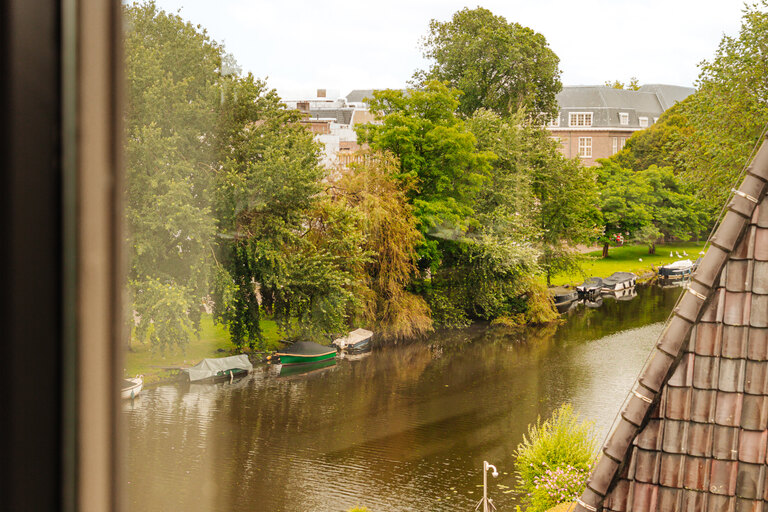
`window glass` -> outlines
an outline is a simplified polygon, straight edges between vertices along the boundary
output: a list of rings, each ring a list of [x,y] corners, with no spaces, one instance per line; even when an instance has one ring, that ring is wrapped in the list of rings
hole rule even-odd
[[[571,126],[582,127],[580,126],[587,127],[592,126],[592,112],[572,112],[569,116],[569,125]]]
[[[586,158],[592,158],[592,137],[579,137],[579,152],[578,150],[579,157]]]

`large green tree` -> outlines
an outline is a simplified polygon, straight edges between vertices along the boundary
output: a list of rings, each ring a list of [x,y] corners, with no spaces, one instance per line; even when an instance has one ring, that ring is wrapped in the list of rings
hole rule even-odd
[[[455,13],[450,21],[443,22],[435,20],[430,22],[429,34],[423,40],[424,56],[432,61],[431,68],[416,73],[416,79],[420,84],[430,80],[447,81],[451,87],[463,91],[459,111],[467,116],[481,107],[494,111],[503,116],[522,111],[535,116],[539,114],[554,115],[558,109],[555,96],[561,89],[559,59],[549,46],[544,36],[517,23],[512,23],[486,9],[478,7],[474,9],[465,8]]]
[[[161,11],[152,3],[124,7],[127,93],[126,128],[126,215],[130,240],[128,289],[136,321],[135,336],[142,341],[148,341],[155,347],[184,346],[194,334],[201,312],[202,299],[208,293],[210,242],[216,230],[210,195],[211,168],[215,161],[215,150],[212,143],[216,124],[215,107],[222,76],[220,72],[222,49],[201,30],[177,16]]]

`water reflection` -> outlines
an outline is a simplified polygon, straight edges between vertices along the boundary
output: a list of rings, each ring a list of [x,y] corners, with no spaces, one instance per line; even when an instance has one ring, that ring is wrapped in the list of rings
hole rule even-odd
[[[511,454],[529,424],[569,400],[581,415],[594,419],[602,433],[608,428],[679,293],[679,289],[644,288],[631,303],[606,298],[599,309],[580,308],[565,315],[564,323],[522,331],[478,326],[463,331],[437,333],[428,343],[384,349],[362,358],[339,360],[335,366],[281,378],[277,367],[258,367],[252,376],[232,383],[151,388],[125,412],[129,435],[128,468],[130,510],[200,510],[338,511],[362,504],[374,511],[471,509],[480,497],[483,459],[496,463],[502,475],[492,482],[491,494],[500,510],[510,510],[514,502]]]

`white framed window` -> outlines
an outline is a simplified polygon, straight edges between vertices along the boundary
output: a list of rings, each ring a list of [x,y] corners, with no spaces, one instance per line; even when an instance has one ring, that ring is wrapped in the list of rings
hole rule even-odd
[[[578,153],[579,157],[584,158],[592,158],[592,137],[579,137],[578,142]]]
[[[625,145],[627,138],[625,137],[621,137],[620,140],[619,150],[623,149]]]
[[[624,112],[620,112],[619,115],[620,125],[624,125],[625,126],[629,124],[629,113]]]
[[[570,112],[569,115],[569,126],[574,127],[588,127],[592,126],[593,118],[592,112]]]
[[[640,117],[638,118],[639,122],[639,126],[642,127],[648,127],[648,117]]]
[[[549,126],[552,127],[559,127],[560,125],[560,117],[559,112],[557,115],[551,118],[550,117]]]
[[[619,145],[618,137],[612,137],[612,154],[614,154],[618,152],[618,143]]]

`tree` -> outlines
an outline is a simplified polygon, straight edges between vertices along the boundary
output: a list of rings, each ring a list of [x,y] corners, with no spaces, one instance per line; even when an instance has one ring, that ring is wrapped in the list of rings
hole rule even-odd
[[[422,89],[376,91],[369,107],[381,118],[381,124],[367,124],[358,128],[358,138],[368,143],[374,150],[391,152],[398,159],[399,171],[396,176],[401,181],[413,181],[414,185],[409,193],[409,201],[413,206],[419,229],[425,236],[425,243],[420,246],[419,253],[426,267],[439,261],[436,240],[440,238],[460,238],[477,225],[473,207],[477,195],[486,181],[492,155],[477,150],[475,138],[456,114],[459,92],[439,82],[431,81]]]
[[[701,232],[705,225],[706,215],[702,206],[686,183],[674,175],[672,169],[652,166],[645,170],[637,172],[622,168],[608,161],[602,161],[598,173],[601,188],[600,199],[604,225],[603,244],[603,257],[607,257],[609,244],[616,239],[625,240],[631,237],[642,240],[649,245],[649,253],[653,254],[656,240],[662,236],[672,238],[687,240]]]
[[[415,79],[423,85],[429,80],[446,81],[450,86],[463,92],[458,112],[466,116],[482,107],[492,110],[503,116],[507,116],[521,110],[536,117],[540,114],[553,115],[558,111],[555,96],[562,88],[560,80],[559,59],[549,47],[545,37],[517,23],[508,23],[505,18],[495,15],[489,10],[480,7],[473,9],[465,8],[455,13],[450,21],[442,22],[433,19],[430,23],[429,33],[422,42],[425,58],[433,60],[430,69],[417,72]]]
[[[707,205],[713,217],[727,198],[743,167],[748,163],[749,155],[762,134],[768,118],[768,37],[768,1],[763,0],[745,7],[740,31],[737,37],[723,36],[713,60],[700,63],[700,73],[697,85],[699,90],[681,105],[681,113],[687,117],[691,127],[690,133],[678,144],[678,156],[686,178],[696,186],[700,197]]]
[[[610,80],[605,82],[605,86],[610,88],[619,89],[624,89],[636,91],[640,89],[639,81],[637,77],[632,77],[627,85],[625,83],[618,80],[610,81]]]
[[[205,32],[173,15],[159,11],[153,3],[123,7],[126,24],[125,45],[128,103],[126,113],[126,216],[130,240],[128,290],[137,323],[135,333],[137,338],[162,348],[185,345],[193,334],[199,321],[203,296],[208,292],[210,242],[216,230],[209,192],[211,175],[210,169],[216,158],[211,144],[215,123],[215,113],[222,49]]]

